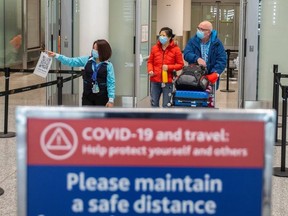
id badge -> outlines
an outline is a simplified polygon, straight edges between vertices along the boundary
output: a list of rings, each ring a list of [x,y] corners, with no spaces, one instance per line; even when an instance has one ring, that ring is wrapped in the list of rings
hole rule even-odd
[[[162,89],[163,88],[167,85],[163,82],[161,84]]]
[[[99,88],[98,83],[94,83],[92,88],[92,92],[95,93],[99,93],[100,89]]]

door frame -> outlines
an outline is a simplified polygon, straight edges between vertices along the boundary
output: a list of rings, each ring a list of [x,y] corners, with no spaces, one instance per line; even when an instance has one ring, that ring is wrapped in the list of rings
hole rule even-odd
[[[148,25],[148,48],[150,51],[151,37],[151,25],[152,21],[151,17],[152,5],[152,0],[136,0],[135,3],[135,52],[134,67],[135,71],[134,82],[134,94],[133,107],[137,107],[139,102],[143,99],[139,97],[141,96],[140,95],[141,79],[140,81],[141,74],[141,70],[140,68],[142,63],[146,64],[146,62],[148,58],[146,56],[142,59],[141,50],[142,26],[141,20],[142,16],[142,11],[141,9],[142,1],[148,1],[149,3],[149,9],[148,14],[149,12]],[[147,87],[147,96],[149,96],[149,80],[147,75],[148,84]]]

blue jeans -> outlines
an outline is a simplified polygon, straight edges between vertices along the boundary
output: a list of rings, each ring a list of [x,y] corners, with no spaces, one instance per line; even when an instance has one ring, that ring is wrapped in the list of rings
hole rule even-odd
[[[162,88],[162,83],[160,82],[151,82],[150,85],[150,98],[151,106],[154,107],[159,107],[159,102],[161,94],[163,94],[162,107],[168,107],[170,102],[171,102],[171,98],[173,89],[173,84],[171,83],[166,83],[164,88],[163,86]]]

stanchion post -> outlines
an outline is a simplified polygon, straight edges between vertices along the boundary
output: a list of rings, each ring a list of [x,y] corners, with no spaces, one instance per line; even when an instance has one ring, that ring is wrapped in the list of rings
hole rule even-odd
[[[275,74],[276,85],[275,92],[275,104],[273,105],[275,110],[276,110],[276,124],[275,133],[275,137],[276,143],[275,141],[275,146],[280,146],[282,145],[282,141],[278,139],[278,128],[281,127],[282,127],[282,122],[280,126],[278,119],[279,115],[279,93],[281,82],[281,80],[282,74],[278,72],[276,73]],[[287,142],[286,143],[287,145]]]
[[[278,140],[278,117],[279,111],[278,107],[279,99],[279,85],[278,81],[280,81],[281,75],[281,73],[279,77],[278,69],[278,65],[273,65],[273,93],[272,104],[272,108],[275,109],[276,113],[276,119],[275,136],[275,142],[279,141]]]
[[[0,187],[0,196],[4,194],[4,190]]]
[[[282,114],[282,136],[281,155],[281,170],[282,172],[285,171],[285,165],[286,167],[285,161],[286,163],[286,138],[287,118],[287,90],[288,90],[287,86],[284,86],[282,90],[282,109],[283,107]]]
[[[8,109],[9,99],[9,95],[5,95],[5,101],[4,118],[4,134],[7,134],[8,130]],[[10,72],[10,68],[5,68],[5,90],[6,92],[9,91],[9,86]]]
[[[227,75],[226,80],[227,78],[226,86],[226,90],[229,91],[229,79],[231,71],[230,70],[230,49],[228,49],[227,52]]]
[[[281,155],[281,167],[278,167],[274,168],[274,174],[275,176],[284,177],[288,177],[288,172],[285,166],[286,166],[286,138],[287,114],[287,100],[288,92],[287,94],[288,88],[288,86],[283,86],[282,89],[282,103],[283,111],[282,109],[283,114],[282,115],[282,136]]]
[[[231,50],[229,49],[226,50],[227,54],[227,64],[226,69],[227,67],[226,73],[227,77],[226,78],[226,89],[219,90],[222,92],[235,92],[235,90],[229,90],[229,79],[231,71],[230,66],[230,56]]]
[[[272,105],[274,110],[276,106],[275,102],[276,104],[276,100],[275,95],[277,86],[276,73],[278,73],[278,65],[273,65],[273,92]]]
[[[64,77],[61,76],[57,77],[57,85],[58,99],[58,105],[62,105],[62,96],[63,82],[63,78]]]
[[[8,112],[9,98],[9,94],[5,95],[4,114],[4,133],[0,132],[0,138],[9,138],[17,136],[15,132],[8,132]],[[9,90],[9,84],[10,72],[10,68],[4,68],[5,74],[5,91],[8,92]]]

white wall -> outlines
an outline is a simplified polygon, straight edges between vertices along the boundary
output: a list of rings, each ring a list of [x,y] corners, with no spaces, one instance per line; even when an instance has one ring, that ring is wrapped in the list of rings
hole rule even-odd
[[[109,32],[109,0],[83,0],[79,2],[80,13],[79,38],[79,49],[80,55],[85,55],[90,54],[92,47],[93,42],[98,39],[104,39],[108,40]]]
[[[98,39],[104,39],[108,40],[109,34],[109,0],[80,0],[79,3],[79,10],[80,8],[79,17],[79,55],[90,55],[92,47],[94,41]],[[82,95],[83,83],[82,79],[78,79],[79,81],[79,96]],[[79,98],[79,104],[81,104],[81,96]]]
[[[172,32],[178,36],[183,36],[183,24],[184,4],[184,0],[158,0],[157,3],[157,34],[158,34],[161,28],[164,27],[169,27],[174,31]]]

